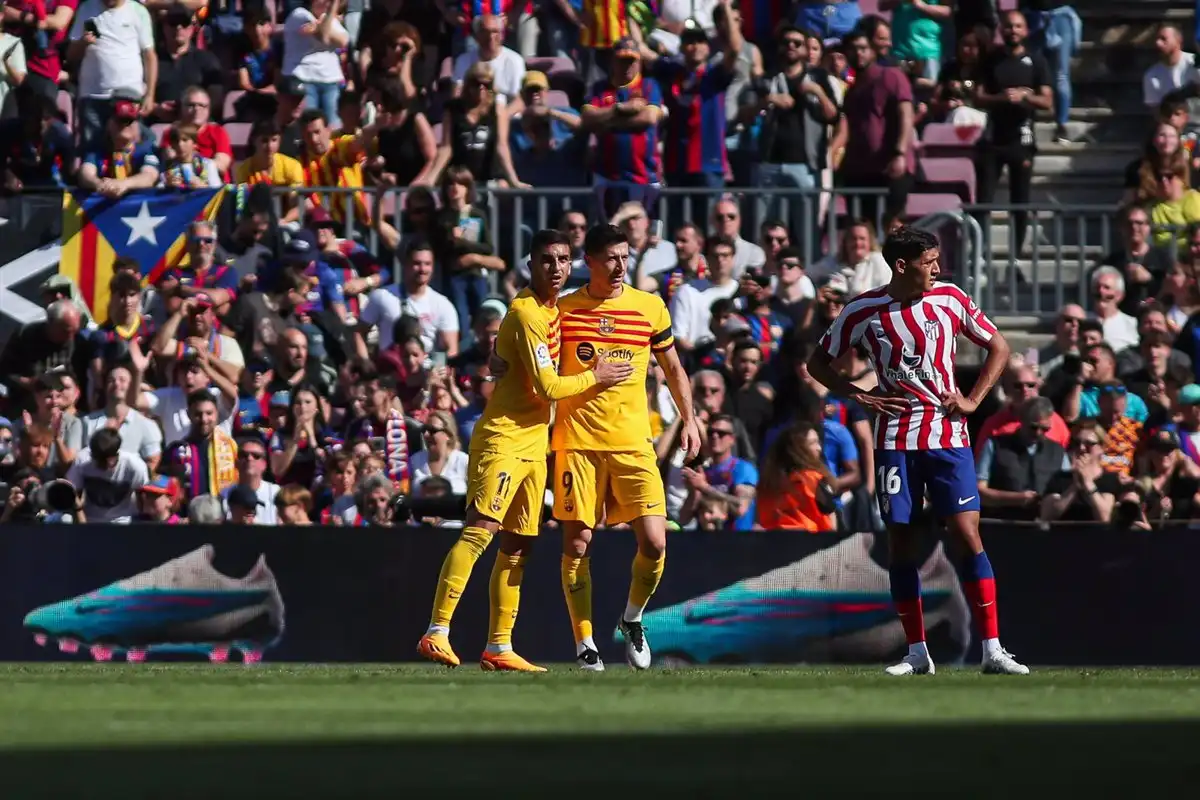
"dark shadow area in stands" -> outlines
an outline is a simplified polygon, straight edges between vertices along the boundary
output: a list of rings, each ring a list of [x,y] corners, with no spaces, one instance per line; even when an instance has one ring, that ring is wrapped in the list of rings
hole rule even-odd
[[[395,739],[322,744],[234,744],[82,750],[37,750],[0,753],[0,793],[8,798],[128,798],[299,797],[344,798],[435,796],[548,796],[550,791],[573,797],[629,792],[638,797],[790,796],[947,795],[969,798],[1012,796],[1013,791],[1032,791],[1034,796],[1148,796],[1193,782],[1198,774],[1196,747],[1200,721],[1174,723],[1049,724],[841,727],[750,734],[640,735],[527,737],[419,740]]]

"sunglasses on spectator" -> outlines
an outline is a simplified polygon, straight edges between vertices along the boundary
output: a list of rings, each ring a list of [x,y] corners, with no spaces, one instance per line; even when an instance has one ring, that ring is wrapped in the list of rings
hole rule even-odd
[[[784,48],[800,48],[806,46],[807,42],[803,39],[791,38],[786,38],[780,41],[780,46]]]
[[[697,393],[703,395],[713,395],[721,393],[721,387],[707,386],[701,386],[697,388]]]
[[[265,452],[255,451],[249,451],[241,450],[238,455],[238,459],[253,460],[261,460],[265,459]]]
[[[780,263],[779,267],[786,269],[794,268],[798,269],[803,267],[800,262],[791,260],[786,260],[781,262]]]
[[[210,104],[206,102],[190,101],[184,104],[189,108],[208,108]]]
[[[718,220],[732,221],[738,219],[738,214],[734,212],[729,212],[727,213],[718,213],[714,215],[714,218]]]
[[[1018,388],[1032,389],[1036,389],[1038,386],[1038,382],[1033,381],[1014,382],[1014,386]]]
[[[730,429],[718,429],[710,428],[708,431],[708,436],[721,438],[734,436],[734,431]]]
[[[430,436],[436,435],[438,433],[446,433],[448,429],[441,427],[426,427],[424,430],[424,434]]]
[[[469,85],[481,88],[491,89],[493,85],[492,81],[476,80],[478,79],[469,81]]]
[[[1069,324],[1080,325],[1084,321],[1084,317],[1070,316],[1065,315],[1060,317],[1060,321],[1064,323]]]
[[[1038,432],[1048,433],[1051,429],[1051,425],[1047,423],[1040,423],[1028,426],[1033,430],[1040,431]]]
[[[1089,448],[1097,446],[1100,444],[1099,439],[1079,438],[1073,438],[1070,443],[1072,447],[1078,448],[1081,447]]]
[[[1128,221],[1130,226],[1148,226],[1150,223],[1148,219],[1140,218],[1132,218]]]
[[[1126,386],[1103,386],[1099,388],[1100,394],[1115,394],[1123,397],[1127,392]]]
[[[566,230],[572,231],[587,230],[587,223],[569,223],[565,225]]]
[[[196,243],[206,245],[210,245],[215,242],[215,238],[210,236],[193,236],[190,240]]]
[[[788,242],[788,235],[767,235],[765,238],[768,243],[778,243],[783,244]]]

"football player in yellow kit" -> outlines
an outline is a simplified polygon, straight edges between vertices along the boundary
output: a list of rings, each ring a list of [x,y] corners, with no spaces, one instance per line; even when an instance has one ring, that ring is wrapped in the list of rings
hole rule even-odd
[[[418,652],[429,660],[455,667],[461,662],[449,643],[449,623],[474,566],[498,530],[502,537],[490,584],[490,637],[480,662],[484,670],[544,671],[513,652],[511,642],[526,555],[540,528],[547,472],[547,451],[552,401],[560,401],[582,392],[599,393],[630,378],[636,367],[626,361],[595,358],[594,369],[576,370],[571,377],[560,378],[557,367],[560,345],[558,295],[571,269],[571,248],[563,233],[545,229],[534,236],[531,248],[531,286],[515,297],[496,337],[495,354],[508,365],[473,432],[469,450],[467,513],[463,531],[444,561],[436,590],[429,628],[418,644]]]
[[[618,625],[625,639],[627,663],[638,670],[649,667],[652,655],[641,623],[642,613],[661,578],[665,561],[666,533],[665,492],[654,451],[645,381],[651,353],[664,369],[668,386],[682,418],[681,444],[691,459],[701,447],[688,378],[675,349],[670,316],[661,298],[625,284],[630,245],[623,232],[611,225],[598,225],[589,230],[583,245],[590,278],[587,287],[560,299],[560,373],[566,381],[588,374],[598,362],[617,361],[634,365],[632,378],[608,390],[588,389],[558,402],[551,446],[554,453],[554,515],[563,525],[562,584],[575,635],[578,666],[597,671],[604,669],[593,639],[589,553],[593,530],[602,520],[608,525],[631,523],[638,541],[627,605]]]

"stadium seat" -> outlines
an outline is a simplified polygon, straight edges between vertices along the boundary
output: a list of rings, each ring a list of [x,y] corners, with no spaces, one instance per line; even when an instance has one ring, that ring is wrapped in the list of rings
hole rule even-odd
[[[566,92],[553,89],[547,92],[546,99],[546,104],[552,108],[571,108],[572,104],[569,96]]]
[[[584,80],[575,70],[565,70],[553,73],[548,76],[551,89],[565,93],[570,100],[569,105],[574,108],[580,108],[585,100],[586,86]]]
[[[560,57],[535,57],[526,59],[526,66],[528,70],[535,70],[543,72],[548,76],[561,72],[576,72],[575,64],[570,58]]]
[[[909,195],[905,210],[905,217],[911,220],[941,211],[953,211],[962,207],[962,201],[958,195],[950,194],[914,194]]]
[[[236,104],[245,93],[243,90],[231,90],[226,93],[223,105],[223,113],[222,120],[227,120],[231,121],[236,119]]]
[[[69,93],[61,89],[57,94],[56,102],[57,107],[63,118],[64,124],[69,128],[73,128],[73,110],[72,99]]]
[[[958,126],[948,123],[931,123],[925,127],[921,134],[920,148],[923,156],[936,158],[953,157],[969,157],[973,156],[975,146],[982,134],[982,128],[974,126]]]
[[[968,158],[934,158],[922,157],[919,162],[921,178],[917,183],[915,191],[921,193],[953,193],[958,195],[963,202],[969,204],[974,201],[976,186],[976,174],[973,161]]]
[[[432,125],[433,134],[435,141],[439,146],[442,142],[442,137],[443,125],[440,121]]]
[[[222,125],[229,137],[235,160],[240,160],[246,158],[249,154],[249,137],[252,124],[244,122],[229,122]]]

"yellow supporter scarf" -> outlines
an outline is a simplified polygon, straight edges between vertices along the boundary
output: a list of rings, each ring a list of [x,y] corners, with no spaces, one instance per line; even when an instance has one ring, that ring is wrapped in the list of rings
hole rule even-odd
[[[211,445],[207,454],[210,492],[215,495],[219,495],[227,488],[236,483],[238,476],[236,465],[236,460],[238,448],[233,438],[219,427],[213,432]]]

